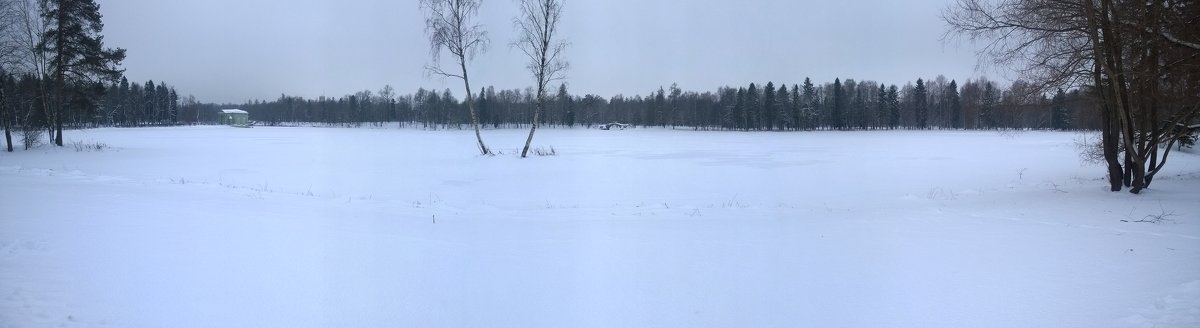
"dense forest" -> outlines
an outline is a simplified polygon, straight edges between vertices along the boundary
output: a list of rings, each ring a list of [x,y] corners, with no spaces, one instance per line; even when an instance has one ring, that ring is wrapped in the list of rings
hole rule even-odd
[[[542,122],[551,126],[590,127],[600,123],[617,122],[635,125],[712,130],[761,130],[766,131],[848,129],[1095,129],[1101,124],[1086,92],[1076,90],[1050,95],[1035,94],[1028,83],[1017,81],[1006,87],[982,78],[961,83],[940,76],[928,81],[921,79],[901,86],[849,79],[817,84],[806,78],[799,84],[752,83],[739,87],[724,87],[707,92],[684,91],[674,85],[652,91],[646,95],[604,97],[592,94],[572,95],[564,83],[551,96]],[[249,111],[251,119],[263,125],[314,123],[333,125],[383,125],[391,122],[430,129],[463,128],[470,123],[466,104],[449,90],[419,89],[410,95],[397,95],[390,86],[377,91],[366,90],[338,98],[322,97],[313,99],[284,95],[275,100],[233,104],[208,104],[189,102],[182,104],[176,123],[213,123],[220,108],[239,108]],[[480,90],[475,100],[482,125],[492,128],[527,126],[533,115],[535,92],[529,89],[498,90],[489,86]]]
[[[161,82],[148,81],[143,84],[133,83],[122,77],[120,82],[106,86],[100,83],[71,87],[88,89],[76,92],[88,97],[78,97],[75,105],[61,113],[65,128],[82,128],[108,126],[125,127],[164,125],[176,125],[185,122],[178,117],[180,105],[188,102],[181,101],[174,87]],[[2,74],[0,82],[0,93],[3,97],[4,122],[19,130],[27,149],[41,142],[40,132],[49,132],[51,117],[56,114],[46,109],[50,97],[46,95],[46,90],[52,81],[42,80],[31,74]]]

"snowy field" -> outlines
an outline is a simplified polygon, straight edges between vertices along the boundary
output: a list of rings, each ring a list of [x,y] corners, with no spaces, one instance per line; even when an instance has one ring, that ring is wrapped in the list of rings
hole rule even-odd
[[[1102,167],[1079,162],[1072,133],[939,132],[935,131],[761,133],[637,130],[540,130],[534,143],[555,148],[557,156],[520,159],[514,155],[527,130],[483,131],[488,144],[509,154],[493,157],[476,156],[472,132],[402,129],[184,127],[67,131],[67,142],[106,143],[103,152],[49,147],[0,155],[0,327],[1196,327],[1200,326],[1200,155],[1174,152],[1168,166],[1144,195],[1107,192]]]

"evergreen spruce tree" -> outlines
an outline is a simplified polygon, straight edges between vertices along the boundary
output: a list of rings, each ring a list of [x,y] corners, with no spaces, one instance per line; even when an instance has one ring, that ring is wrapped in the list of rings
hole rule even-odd
[[[857,91],[854,97],[855,119],[855,124],[858,129],[867,129],[867,119],[869,111],[867,104],[868,92],[867,85],[865,82],[857,85],[856,89]]]
[[[957,129],[962,127],[962,108],[961,99],[956,82],[955,80],[952,80],[948,86],[945,92],[948,103],[950,114],[950,127]]]
[[[1052,128],[1056,130],[1066,130],[1071,128],[1070,123],[1070,114],[1066,107],[1066,94],[1062,89],[1058,89],[1052,101]]]
[[[780,130],[785,130],[793,128],[792,124],[789,92],[786,84],[781,83],[776,95],[776,121],[775,125]]]
[[[677,83],[673,83],[669,89],[669,93],[667,97],[667,103],[669,124],[673,127],[682,124],[687,124],[682,121],[681,104],[682,90],[678,87]]]
[[[805,129],[813,129],[817,124],[816,119],[817,115],[818,101],[815,91],[815,88],[810,79],[806,76],[803,86],[803,98],[802,100],[803,104],[802,113]]]
[[[666,119],[665,108],[666,104],[665,95],[665,91],[661,86],[655,94],[654,93],[653,103],[655,115],[655,125],[662,127],[666,127]]]
[[[916,123],[918,129],[924,129],[928,128],[928,118],[929,114],[927,101],[928,93],[922,79],[918,78],[916,82],[916,86],[913,90],[914,103],[913,101]]]
[[[876,122],[876,129],[887,125],[888,115],[890,106],[889,105],[889,100],[887,88],[882,82],[879,87],[877,98],[877,109],[875,114]]]
[[[998,102],[998,95],[992,82],[988,81],[984,85],[982,97],[982,103],[980,108],[979,119],[981,128],[990,129],[997,128],[997,119],[994,112]]]
[[[170,110],[169,111],[170,115],[168,119],[172,124],[179,123],[179,98],[178,94],[173,87],[169,89],[168,102]]]
[[[144,92],[142,102],[143,100],[143,115],[149,123],[149,124],[154,125],[158,123],[159,119],[157,116],[158,112],[159,114],[155,86],[152,80],[146,82],[142,89]]]
[[[791,105],[792,119],[792,129],[798,130],[802,128],[803,115],[802,110],[803,106],[801,100],[800,88],[795,83],[792,87],[791,98],[790,107]]]
[[[757,86],[753,83],[751,83],[746,91],[745,105],[747,109],[747,129],[759,129],[761,125],[758,118],[759,118],[762,111],[761,108],[762,105],[759,92]]]
[[[888,100],[888,125],[890,129],[895,129],[899,127],[900,119],[899,87],[895,85],[891,85],[888,90],[887,94]]]
[[[833,101],[833,105],[830,112],[830,128],[840,130],[845,127],[843,120],[843,113],[845,105],[845,96],[842,88],[842,84],[838,78],[836,78],[832,86]]]
[[[777,108],[775,93],[775,88],[773,82],[768,82],[763,90],[763,103],[760,127],[767,130],[772,130],[774,125]]]
[[[573,126],[573,113],[571,113],[570,96],[564,83],[561,83],[556,96],[555,101],[558,107],[557,111],[562,115],[560,124],[569,126]]]
[[[722,90],[720,98],[723,106],[723,114],[721,118],[721,124],[723,128],[733,130],[736,126],[736,115],[735,106],[738,98],[736,90],[727,87]]]
[[[842,84],[842,94],[844,100],[842,110],[842,115],[843,127],[847,129],[853,128],[858,114],[857,110],[858,104],[856,101],[858,91],[856,87],[856,82],[852,79],[847,79]]]
[[[735,128],[741,130],[748,129],[748,117],[746,107],[746,94],[747,92],[745,88],[739,88],[737,92],[736,101],[734,106],[735,118]]]

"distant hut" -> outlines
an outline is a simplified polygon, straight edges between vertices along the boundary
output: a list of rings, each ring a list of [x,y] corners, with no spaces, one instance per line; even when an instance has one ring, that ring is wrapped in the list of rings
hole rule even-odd
[[[248,112],[240,109],[224,109],[220,111],[219,120],[220,124],[229,125],[235,127],[250,127],[248,116]]]

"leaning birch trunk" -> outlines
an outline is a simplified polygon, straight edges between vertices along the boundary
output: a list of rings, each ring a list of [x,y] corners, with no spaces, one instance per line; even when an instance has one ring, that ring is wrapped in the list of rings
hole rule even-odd
[[[533,121],[531,125],[531,128],[526,140],[521,154],[521,158],[526,158],[528,152],[535,132],[538,127],[540,120],[539,115],[544,104],[544,98],[541,94],[541,88],[539,88],[539,94],[533,117]]]
[[[477,113],[474,107],[474,101],[472,95],[465,63],[465,58],[460,58],[460,64],[462,71],[463,80],[467,96],[466,98],[467,104],[475,134],[477,138],[477,144],[482,155],[488,155],[492,153],[485,144],[481,137],[480,126]]]
[[[562,0],[521,0],[520,5],[521,14],[513,20],[521,35],[512,45],[520,49],[528,58],[529,62],[527,66],[530,70],[537,83],[537,102],[534,112],[532,124],[521,154],[522,159],[527,156],[532,140],[540,121],[540,112],[544,109],[545,97],[545,86],[555,80],[562,79],[563,71],[567,69],[568,64],[562,59],[561,54],[567,45],[565,41],[555,39],[557,24],[561,16],[562,6]]]

